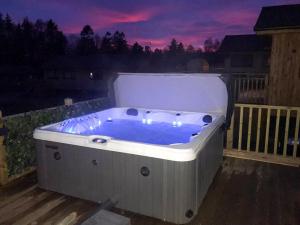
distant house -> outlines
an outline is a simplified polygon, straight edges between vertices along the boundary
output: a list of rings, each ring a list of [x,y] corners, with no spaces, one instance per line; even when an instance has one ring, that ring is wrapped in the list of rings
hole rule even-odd
[[[267,37],[258,36],[254,34],[250,34],[246,35],[226,35],[222,42],[220,47],[216,54],[215,59],[213,63],[211,68],[212,72],[222,72],[236,74],[258,74],[267,73],[269,70],[269,62],[271,43],[271,39]]]
[[[58,90],[69,91],[91,91],[101,93],[107,93],[107,80],[110,73],[110,69],[105,67],[104,63],[105,59],[100,55],[93,55],[91,56],[67,56],[59,57],[47,63],[43,66],[44,74],[44,78],[45,82],[49,88]]]
[[[279,6],[263,7],[261,11],[258,19],[254,28],[255,32],[262,37],[271,37],[272,39],[271,63],[270,68],[268,92],[268,103],[274,105],[281,105],[300,106],[300,4],[295,5],[283,5]]]
[[[186,67],[186,71],[189,72],[201,72],[206,73],[204,72],[209,72],[209,64],[207,60],[205,58],[201,57],[196,57],[198,58],[191,59],[191,60],[187,62]]]

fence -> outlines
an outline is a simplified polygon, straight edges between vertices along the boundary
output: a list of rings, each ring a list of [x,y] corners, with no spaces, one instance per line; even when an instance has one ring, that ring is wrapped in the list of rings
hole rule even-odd
[[[250,157],[255,158],[264,155],[264,159],[268,158],[279,163],[286,164],[294,163],[299,166],[300,162],[300,139],[299,135],[300,113],[300,107],[292,107],[278,106],[262,105],[240,104],[236,104],[230,127],[227,133],[226,146],[225,154],[232,154],[232,152],[238,152],[237,156],[246,156],[245,153],[256,153],[251,155],[247,154]]]
[[[233,74],[233,78],[234,98],[235,102],[242,103],[247,103],[262,104],[266,103],[266,90],[268,84],[267,79],[267,75],[265,74],[257,74],[249,75],[251,74],[239,75]]]
[[[68,118],[82,115],[94,112],[99,111],[105,108],[111,107],[111,103],[108,98],[100,98],[87,101],[80,102],[73,104],[71,99],[65,99],[65,105],[46,109],[40,110],[4,117],[3,118],[0,112],[0,185],[7,183],[34,170],[36,162],[35,145],[32,135],[35,128],[41,126],[51,123],[61,121]]]

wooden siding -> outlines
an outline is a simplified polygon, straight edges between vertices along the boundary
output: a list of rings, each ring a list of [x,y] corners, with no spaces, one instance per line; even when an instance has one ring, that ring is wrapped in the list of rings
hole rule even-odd
[[[268,98],[268,104],[273,105],[300,106],[300,31],[293,33],[279,33],[273,34],[273,39],[271,57],[271,66],[269,79]]]

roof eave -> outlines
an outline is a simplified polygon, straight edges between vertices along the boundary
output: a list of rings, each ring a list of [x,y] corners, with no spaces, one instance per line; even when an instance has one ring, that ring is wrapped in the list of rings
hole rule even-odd
[[[270,34],[285,33],[296,33],[300,32],[300,26],[298,27],[278,27],[262,29],[255,29],[253,30],[257,33],[255,34],[262,35]]]

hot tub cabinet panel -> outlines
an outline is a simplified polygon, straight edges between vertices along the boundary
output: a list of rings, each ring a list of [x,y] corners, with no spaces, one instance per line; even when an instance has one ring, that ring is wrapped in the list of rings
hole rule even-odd
[[[38,156],[38,178],[40,187],[46,189],[89,200],[99,202],[107,200],[109,198],[116,198],[119,202],[117,207],[134,212],[179,224],[183,224],[189,222],[197,213],[199,207],[219,167],[222,160],[223,142],[223,132],[221,128],[217,128],[214,132],[209,140],[199,151],[195,160],[187,161],[174,161],[104,150],[84,147],[61,143],[37,140],[36,144]]]

